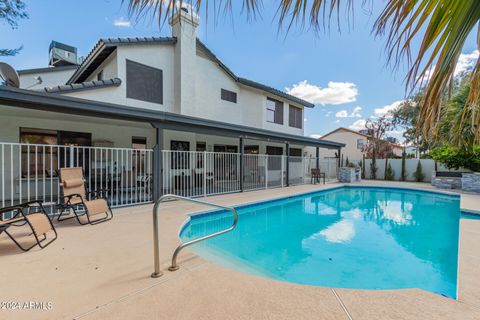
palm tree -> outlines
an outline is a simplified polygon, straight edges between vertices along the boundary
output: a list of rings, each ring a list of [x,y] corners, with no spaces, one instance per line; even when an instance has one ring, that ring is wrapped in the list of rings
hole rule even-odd
[[[467,37],[477,28],[478,45],[480,48],[480,0],[387,0],[384,8],[374,25],[374,33],[378,36],[387,36],[386,49],[389,63],[397,67],[405,58],[409,70],[406,76],[407,92],[411,93],[420,87],[424,87],[425,91],[424,98],[421,104],[420,118],[422,126],[418,126],[417,131],[422,130],[423,136],[427,138],[440,121],[442,113],[441,107],[445,94],[449,92],[453,82],[455,69]],[[277,14],[279,25],[287,25],[289,29],[294,22],[306,22],[315,29],[321,28],[334,14],[341,16],[340,6],[345,5],[349,12],[353,11],[353,0],[340,1],[336,0],[279,0]],[[232,0],[192,0],[188,1],[176,0],[128,0],[130,13],[140,19],[144,18],[146,14],[151,13],[161,21],[174,14],[177,7],[181,7],[186,2],[198,11],[203,7],[208,13],[208,5],[216,6],[215,12],[227,12],[233,10]],[[480,113],[467,111],[476,108],[480,101],[480,62],[477,61],[469,80],[470,90],[462,118],[462,122],[470,122],[470,127],[477,129],[472,133],[480,142]],[[242,0],[243,10],[249,15],[257,15],[262,9],[262,0]],[[412,45],[418,38],[421,44],[417,52],[412,53]],[[364,5],[370,1],[364,0]]]

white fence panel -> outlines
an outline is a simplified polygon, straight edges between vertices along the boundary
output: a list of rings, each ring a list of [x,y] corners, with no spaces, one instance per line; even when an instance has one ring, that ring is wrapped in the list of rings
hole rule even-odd
[[[41,200],[52,206],[56,204],[62,203],[62,192],[59,182],[60,169],[66,167],[82,167],[87,190],[91,191],[106,190],[107,196],[112,206],[119,206],[152,202],[152,171],[153,150],[141,149],[101,148],[91,147],[10,143],[0,143],[0,203],[2,207],[9,206],[32,200]]]
[[[405,163],[406,171],[406,181],[415,181],[414,173],[416,172],[419,160],[422,166],[422,171],[425,177],[423,182],[431,182],[431,177],[432,173],[435,169],[435,161],[431,159],[406,159]],[[390,164],[393,170],[395,175],[395,180],[401,180],[402,159],[388,159],[387,165]],[[383,181],[385,172],[385,159],[377,159],[376,162],[378,170],[377,171],[376,178]],[[371,159],[365,159],[365,179],[371,179]],[[452,170],[445,168],[442,164],[437,164],[437,169],[440,171],[466,171],[461,169],[459,170]]]

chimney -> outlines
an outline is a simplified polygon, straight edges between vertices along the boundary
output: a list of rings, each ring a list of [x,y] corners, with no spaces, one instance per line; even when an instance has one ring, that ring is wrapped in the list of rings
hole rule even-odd
[[[199,24],[199,17],[191,6],[183,4],[181,8],[177,8],[175,15],[168,20],[172,28],[172,34],[177,40],[175,47],[174,59],[175,77],[175,84],[174,88],[175,94],[175,112],[183,114],[196,115],[195,94],[196,62],[196,29]]]

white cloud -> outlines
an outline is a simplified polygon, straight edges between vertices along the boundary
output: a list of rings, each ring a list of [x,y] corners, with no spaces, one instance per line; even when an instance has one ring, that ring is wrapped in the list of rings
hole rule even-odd
[[[354,108],[350,116],[353,117],[361,117],[363,116],[359,113],[363,110],[362,109],[360,106],[358,106]]]
[[[308,120],[308,118],[304,118],[304,122],[307,122]]]
[[[350,114],[349,114],[347,110],[342,110],[338,111],[335,115],[336,118],[340,118],[355,117],[362,117],[360,113],[362,110],[362,108],[358,106],[357,107],[356,106]]]
[[[330,117],[330,116],[332,113],[333,112],[329,111],[325,114],[325,117]]]
[[[324,135],[320,134],[312,134],[310,135],[309,136],[309,137],[317,139],[319,139]]]
[[[335,123],[339,123],[340,121],[341,120],[336,120]]]
[[[475,50],[470,53],[464,53],[460,54],[454,73],[455,77],[465,72],[471,71],[474,67],[480,55],[479,50]],[[427,70],[425,74],[420,83],[424,85],[428,82],[433,75],[433,72],[435,68],[435,64],[429,69]]]
[[[117,27],[131,27],[131,22],[126,20],[122,17],[119,18],[113,21],[113,25]]]
[[[319,232],[319,234],[323,236],[326,241],[333,243],[341,243],[350,241],[355,235],[355,230],[353,222],[349,220],[342,220]]]
[[[315,104],[326,105],[337,105],[356,101],[356,98],[358,94],[358,89],[354,83],[346,82],[336,82],[330,81],[327,87],[325,88],[311,84],[306,80],[305,80],[291,86],[293,88],[286,88],[287,93],[300,98],[311,102]]]
[[[397,109],[403,102],[404,104],[404,100],[398,100],[400,101],[396,101],[389,105],[379,108],[375,108],[374,111],[374,115],[378,117],[387,116],[389,115],[389,113]]]
[[[365,129],[366,120],[364,119],[359,119],[355,121],[349,126],[350,129],[355,130],[360,130]]]
[[[479,50],[474,50],[474,51],[468,54],[462,53],[459,57],[459,58],[454,74],[456,76],[466,71],[471,71],[474,67],[479,57]]]

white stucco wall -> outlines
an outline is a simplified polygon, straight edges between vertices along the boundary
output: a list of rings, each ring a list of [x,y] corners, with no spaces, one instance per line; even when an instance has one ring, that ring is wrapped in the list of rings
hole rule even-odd
[[[362,150],[357,148],[357,139],[362,139],[365,145],[367,142],[367,138],[361,135],[346,131],[339,131],[329,135],[322,139],[345,144],[345,147],[341,148],[341,153],[344,159],[349,158],[349,160],[361,160],[363,155]],[[334,157],[337,150],[320,149],[320,157]],[[308,146],[307,150],[308,154],[315,155],[315,149]]]
[[[149,124],[115,120],[71,115],[61,114],[50,112],[16,108],[4,106],[0,105],[0,142],[13,142],[18,143],[20,138],[20,128],[30,128],[92,133],[92,142],[105,140],[113,142],[113,147],[131,148],[132,136],[147,137],[147,147],[152,149],[156,142],[156,134],[154,129]]]
[[[35,90],[42,89],[46,87],[61,85],[65,84],[66,82],[73,74],[75,70],[73,69],[66,70],[64,69],[53,71],[35,72],[24,74],[20,74],[20,88]],[[42,80],[42,83],[38,84],[36,79],[34,78],[40,76]]]

